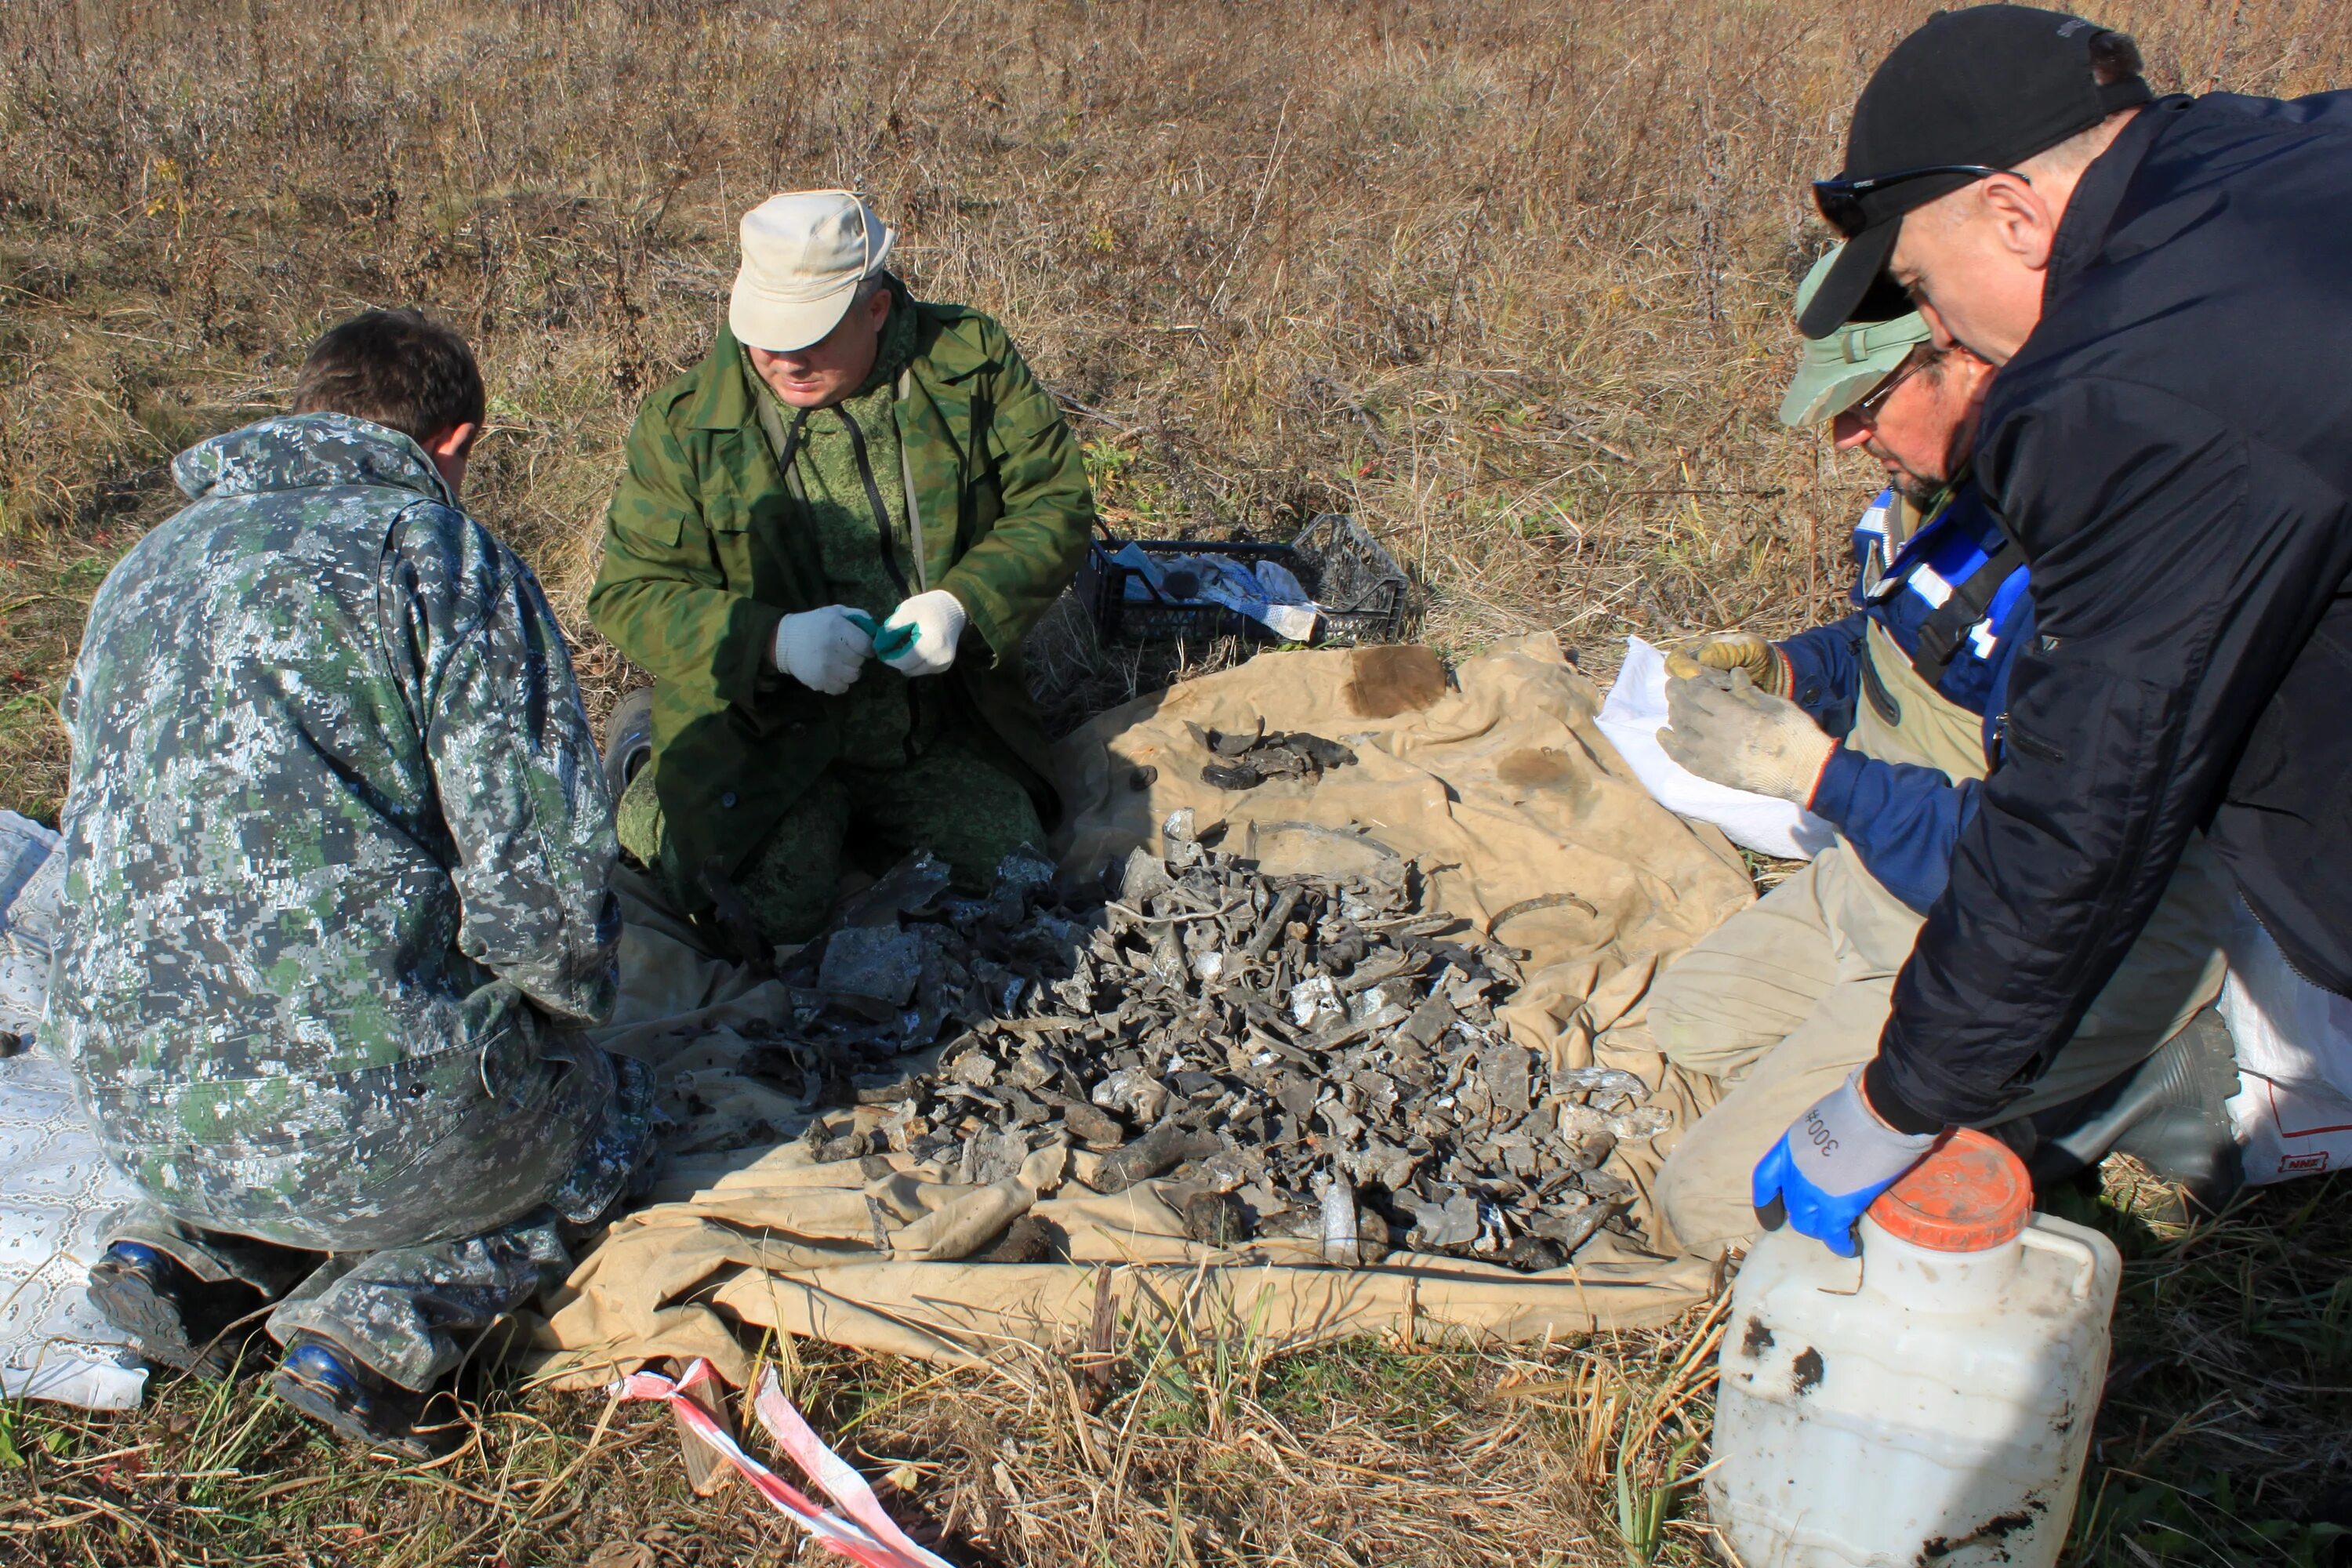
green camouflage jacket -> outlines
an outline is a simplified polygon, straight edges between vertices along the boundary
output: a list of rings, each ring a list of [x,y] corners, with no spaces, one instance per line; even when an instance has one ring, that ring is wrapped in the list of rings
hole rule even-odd
[[[234,1222],[241,1185],[301,1192],[328,1206],[415,1163],[486,1100],[530,1078],[551,1016],[571,1024],[603,1020],[614,1003],[619,916],[607,885],[614,853],[611,804],[560,630],[532,574],[508,548],[460,510],[422,449],[403,435],[338,414],[268,419],[183,453],[173,473],[194,502],[140,541],[99,588],[62,707],[73,749],[65,818],[66,915],[54,964],[47,1026],[112,1157],[175,1213]]]
[[[823,563],[781,476],[744,377],[738,342],[724,327],[707,359],[646,400],[626,443],[626,470],[610,506],[601,573],[589,602],[595,624],[626,656],[658,679],[651,768],[666,826],[665,856],[673,886],[693,890],[711,860],[730,875],[841,749],[839,705],[775,672],[769,654],[779,618],[829,604]],[[1093,502],[1076,441],[997,322],[963,307],[917,302],[916,356],[898,382],[895,405],[906,485],[923,549],[914,590],[942,586],[957,595],[986,656],[968,646],[942,684],[978,722],[972,731],[1031,786],[1050,822],[1045,737],[1024,689],[1022,639],[1076,574],[1092,524]]]

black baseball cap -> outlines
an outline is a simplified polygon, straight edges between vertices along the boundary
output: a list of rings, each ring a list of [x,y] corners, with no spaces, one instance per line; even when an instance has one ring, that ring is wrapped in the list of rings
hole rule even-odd
[[[2091,58],[2092,43],[2112,30],[2076,16],[2020,5],[1987,5],[1937,14],[1893,48],[1856,100],[1843,170],[1838,179],[1815,184],[1817,202],[1849,241],[1800,320],[1801,331],[1811,339],[1829,337],[1850,319],[1885,271],[1906,213],[1995,172],[2003,172],[2151,96],[2144,78],[2135,75],[2104,85],[2095,81]]]

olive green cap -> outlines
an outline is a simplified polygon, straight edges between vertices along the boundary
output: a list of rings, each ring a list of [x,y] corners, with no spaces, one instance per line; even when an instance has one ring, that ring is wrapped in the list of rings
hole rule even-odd
[[[1929,339],[1932,332],[1921,315],[1915,310],[1888,321],[1847,322],[1825,338],[1804,340],[1801,364],[1785,395],[1778,416],[1784,425],[1800,427],[1830,419],[1861,401],[1905,360],[1914,346]],[[1801,316],[1843,247],[1840,246],[1828,252],[1811,268],[1798,289],[1795,310]]]

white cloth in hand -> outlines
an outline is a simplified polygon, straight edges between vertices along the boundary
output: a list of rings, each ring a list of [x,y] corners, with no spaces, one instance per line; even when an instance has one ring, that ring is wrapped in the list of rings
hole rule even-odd
[[[857,678],[862,665],[872,654],[873,639],[848,607],[838,605],[783,616],[777,626],[772,652],[776,668],[819,693],[836,696],[845,692]]]
[[[909,677],[941,674],[952,667],[967,618],[965,609],[952,593],[943,589],[921,593],[903,601],[884,624],[879,640],[887,642],[892,630],[912,625],[916,631],[909,645],[883,661]]]

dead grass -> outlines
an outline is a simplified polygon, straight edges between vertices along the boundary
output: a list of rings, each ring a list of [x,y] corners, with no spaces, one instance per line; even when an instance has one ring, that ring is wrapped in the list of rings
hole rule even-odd
[[[1361,1340],[1309,1348],[1266,1342],[1233,1312],[1196,1300],[1120,1323],[1108,1364],[1020,1351],[988,1371],[951,1372],[803,1342],[768,1348],[793,1397],[915,1534],[960,1564],[1601,1565],[1723,1563],[1699,1500],[1722,1300],[1667,1330],[1515,1349]],[[341,1448],[245,1383],[223,1389],[173,1382],[135,1415],[104,1418],[44,1405],[0,1405],[0,1556],[10,1564],[198,1564],[654,1568],[824,1561],[738,1486],[702,1500],[688,1490],[669,1418],[656,1407],[542,1394],[488,1373],[468,1379],[473,1442],[437,1466],[400,1466]],[[2113,1568],[2179,1564],[2315,1568],[2336,1563],[2352,1510],[2352,1430],[2338,1408],[2352,1347],[2343,1264],[2352,1243],[2340,1177],[2263,1191],[2221,1223],[2168,1229],[2133,1218],[2129,1179],[2060,1195],[2057,1207],[2114,1236],[2127,1258],[2108,1391],[2065,1563]]]
[[[165,466],[189,442],[279,406],[308,340],[362,304],[421,301],[475,336],[494,396],[471,499],[548,581],[599,703],[627,678],[580,615],[621,436],[643,392],[699,356],[716,321],[739,210],[777,187],[857,184],[901,226],[903,267],[919,292],[995,310],[1072,409],[1110,519],[1142,532],[1279,535],[1323,509],[1362,516],[1431,590],[1428,637],[1457,654],[1513,633],[1550,631],[1606,670],[1618,637],[1738,625],[1784,632],[1830,613],[1843,584],[1843,531],[1875,481],[1771,415],[1790,355],[1786,296],[1822,240],[1802,180],[1834,165],[1853,89],[1928,0],[1511,0],[1478,7],[1419,0],[937,0],[915,6],[669,0],[50,0],[0,11],[0,804],[53,819],[65,776],[52,705],[90,592],[118,554],[174,504]],[[1423,1346],[1241,1347],[1187,1326],[1129,1324],[1112,1388],[1093,1394],[1042,1360],[982,1378],[801,1348],[811,1415],[971,1563],[1615,1563],[1696,1561],[1705,1535],[1681,1480],[1704,1458],[1707,1320],[1665,1332],[1507,1354]],[[47,1563],[768,1563],[794,1548],[736,1495],[698,1505],[683,1491],[665,1416],[491,1385],[480,1389],[481,1444],[437,1471],[392,1467],[337,1451],[261,1399],[182,1387],[121,1421],[0,1405],[0,1561]],[[2346,1477],[2344,1225],[2334,1182],[2267,1194],[2230,1226],[2159,1242],[2106,1211],[2134,1254],[2101,1452],[2074,1560],[2098,1563],[2329,1562]],[[2299,92],[2352,78],[2352,9],[2323,0],[2122,0],[2097,14],[2140,35],[2160,84]],[[1167,661],[1104,658],[1067,623],[1040,647],[1063,721],[1166,679]]]
[[[1842,586],[1841,539],[1870,478],[1769,416],[1787,360],[1786,295],[1822,240],[1801,180],[1836,163],[1844,109],[1871,61],[1925,9],[1921,4],[1317,4],[1107,5],[1038,0],[898,7],[637,0],[60,0],[0,14],[0,804],[53,813],[63,782],[48,708],[94,574],[173,502],[164,465],[186,443],[279,405],[304,345],[324,323],[368,302],[421,300],[476,336],[496,395],[472,499],[539,565],[580,645],[593,697],[625,679],[580,615],[619,439],[642,392],[698,356],[715,323],[738,212],[771,188],[838,182],[867,189],[903,228],[903,264],[919,291],[996,310],[1076,411],[1113,520],[1149,531],[1284,531],[1318,509],[1357,511],[1436,590],[1429,636],[1454,649],[1547,628],[1611,666],[1615,637],[1738,624],[1785,630],[1822,615]],[[2341,76],[2352,23],[2321,0],[2132,0],[2111,12],[2146,37],[2163,79],[2301,89]]]
[[[1099,1383],[1052,1357],[1023,1353],[985,1373],[952,1373],[804,1345],[786,1357],[789,1393],[918,1535],[960,1563],[1694,1563],[1705,1529],[1672,1515],[1692,1473],[1720,1313],[1701,1313],[1681,1331],[1523,1353],[1360,1342],[1283,1353],[1230,1322],[1163,1320],[1125,1325],[1128,1351]],[[11,1412],[0,1531],[17,1538],[12,1563],[774,1563],[802,1557],[798,1537],[738,1485],[699,1500],[686,1489],[669,1418],[656,1406],[522,1394],[499,1384],[482,1390],[474,1444],[436,1467],[392,1466],[336,1448],[270,1402],[180,1384],[133,1421],[108,1421],[32,1405]]]

